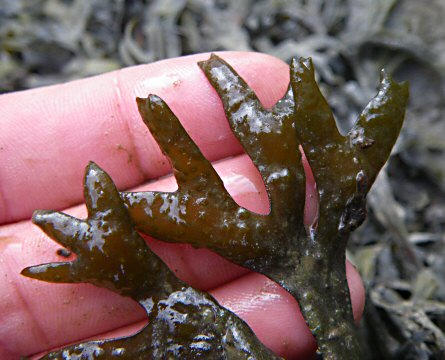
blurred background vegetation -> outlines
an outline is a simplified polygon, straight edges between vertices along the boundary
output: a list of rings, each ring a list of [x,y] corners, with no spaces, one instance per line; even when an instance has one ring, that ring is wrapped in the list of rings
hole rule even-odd
[[[341,128],[346,131],[354,121],[358,113],[375,94],[380,71],[383,67],[400,80],[409,80],[411,87],[411,97],[405,125],[391,159],[369,195],[369,216],[367,222],[353,236],[348,255],[361,271],[367,288],[367,303],[361,329],[363,344],[370,359],[445,359],[445,139],[445,0],[435,0],[151,0],[0,0],[0,93],[63,82],[133,65],[198,52],[222,50],[247,50],[264,52],[288,61],[294,56],[311,56],[315,63],[320,84],[332,107]]]

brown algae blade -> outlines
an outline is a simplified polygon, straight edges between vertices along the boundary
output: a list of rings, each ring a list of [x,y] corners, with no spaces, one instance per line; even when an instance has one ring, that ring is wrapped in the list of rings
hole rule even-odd
[[[389,155],[402,125],[408,94],[407,86],[397,84],[388,76],[384,74],[378,95],[371,101],[347,136],[341,136],[331,111],[315,81],[311,59],[294,60],[291,65],[291,84],[283,98],[271,109],[264,109],[254,93],[232,67],[219,57],[212,55],[210,60],[198,63],[220,97],[232,130],[258,169],[265,183],[270,203],[270,213],[266,215],[257,214],[237,205],[227,192],[220,178],[188,135],[167,104],[155,95],[137,101],[140,114],[163,151],[171,161],[179,189],[174,193],[142,192],[118,193],[111,180],[103,171],[93,164],[88,167],[85,179],[85,196],[89,217],[85,222],[58,212],[35,212],[34,220],[47,234],[78,255],[73,262],[45,264],[25,269],[23,275],[51,282],[89,282],[133,298],[146,309],[150,322],[141,332],[129,338],[90,342],[67,348],[77,356],[98,346],[105,350],[93,356],[113,356],[113,351],[124,342],[134,350],[125,350],[130,358],[141,358],[149,354],[152,358],[176,357],[193,358],[198,355],[210,358],[273,358],[273,354],[262,346],[245,323],[219,305],[208,295],[187,287],[149,250],[134,228],[164,241],[185,243],[212,249],[229,260],[265,275],[280,284],[296,298],[311,330],[317,339],[320,352],[325,359],[355,359],[360,357],[345,273],[345,251],[349,233],[362,223],[366,215],[366,194]],[[319,211],[317,222],[307,232],[304,223],[305,180],[300,148],[304,150],[317,184]],[[164,310],[181,318],[185,313],[192,323],[167,322]],[[205,332],[209,337],[196,339],[198,332]]]
[[[236,263],[263,274],[279,283],[297,299],[310,328],[317,339],[320,352],[328,359],[345,358],[356,359],[359,355],[345,271],[345,249],[349,233],[362,223],[366,214],[366,195],[379,170],[386,160],[397,137],[402,123],[408,94],[406,85],[397,85],[387,75],[383,79],[379,94],[367,107],[347,137],[342,136],[337,128],[331,111],[315,82],[311,59],[294,60],[291,69],[291,87],[280,102],[270,110],[264,109],[253,92],[239,75],[224,60],[213,54],[210,59],[199,64],[220,97],[232,130],[258,169],[265,183],[271,205],[271,212],[267,215],[255,214],[235,205],[217,178],[202,178],[202,187],[191,189],[182,183],[177,192],[166,196],[176,196],[187,201],[178,201],[184,222],[180,224],[165,210],[166,206],[159,198],[167,195],[155,192],[121,194],[138,228],[164,241],[189,243],[197,247],[207,247]],[[301,144],[316,179],[319,197],[319,213],[318,222],[307,234],[303,223],[304,195],[304,175],[299,148]],[[152,98],[146,100],[146,107],[138,110],[149,128],[157,127],[156,123],[168,122],[176,127],[175,132],[184,133],[183,127],[165,103],[157,113],[146,111]],[[160,147],[168,157],[176,145],[153,133]],[[206,164],[210,173],[215,172],[201,154],[188,163],[194,169]],[[177,180],[183,166],[171,159]],[[197,199],[207,205],[196,210],[196,204],[189,199]],[[189,143],[187,152],[196,150],[196,145]],[[195,229],[191,224],[199,224]]]
[[[279,359],[260,342],[246,323],[228,310],[222,307],[208,294],[190,287],[178,279],[168,267],[151,251],[135,229],[124,205],[110,177],[96,165],[91,163],[86,170],[85,181],[85,198],[88,210],[88,218],[83,221],[58,212],[39,211],[34,214],[33,221],[56,241],[76,253],[77,258],[70,262],[44,264],[23,269],[22,274],[35,279],[59,283],[76,283],[87,282],[133,298],[147,311],[148,323],[138,334],[124,338],[84,342],[49,353],[42,359],[68,359],[77,358],[100,359],[156,359],[175,358],[194,359],[200,357],[216,359]]]

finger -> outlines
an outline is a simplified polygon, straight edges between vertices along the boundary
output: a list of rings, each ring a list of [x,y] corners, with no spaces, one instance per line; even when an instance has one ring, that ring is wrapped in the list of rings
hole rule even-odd
[[[219,288],[211,291],[212,295],[225,307],[229,309],[245,320],[262,342],[276,353],[287,359],[307,359],[313,357],[316,346],[316,342],[308,328],[295,300],[291,295],[278,285],[262,275],[251,273]],[[352,305],[355,318],[358,324],[364,305],[364,289],[359,275],[352,265],[348,261],[346,265],[347,278],[351,294]]]
[[[262,342],[274,352],[287,359],[309,359],[314,356],[316,343],[305,322],[294,299],[285,291],[275,283],[259,274],[251,273],[245,276],[211,291],[211,293],[221,305],[229,309],[245,320]],[[360,277],[351,264],[347,263],[347,273],[354,315],[357,323],[360,319],[364,304],[364,292]],[[145,321],[94,336],[93,339],[106,339],[121,336],[127,336],[133,334],[144,325]]]
[[[27,349],[31,352],[38,351],[39,346],[46,344],[47,348],[63,343],[60,332],[70,324],[70,330],[64,332],[64,342],[77,340],[80,333],[85,337],[106,331],[116,326],[126,324],[144,316],[138,306],[129,300],[104,292],[105,290],[86,285],[74,286],[49,284],[24,278],[18,274],[25,267],[44,262],[55,262],[63,260],[55,253],[60,247],[50,240],[36,227],[29,222],[24,222],[0,228],[0,235],[3,239],[0,243],[5,248],[1,252],[0,272],[5,275],[0,275],[0,317],[4,325],[0,329],[0,344],[11,349]],[[207,250],[197,250],[190,247],[166,244],[151,239],[150,246],[181,279],[195,287],[207,289],[219,286],[246,273],[246,270],[232,264]],[[241,156],[215,164],[216,170],[220,173],[228,191],[239,204],[253,211],[264,214],[268,212],[268,200],[262,180],[252,163],[246,156]],[[175,186],[174,180],[170,177],[137,190],[148,190],[171,191]],[[67,212],[72,216],[85,217],[85,207],[79,207]],[[24,333],[19,338],[16,333]]]
[[[147,320],[143,320],[135,323],[106,332],[89,338],[81,339],[74,343],[66,344],[64,347],[68,345],[72,345],[76,343],[90,341],[94,340],[113,339],[128,336],[136,333],[143,329],[147,324]],[[50,351],[54,351],[60,348],[51,348],[46,351],[42,352],[29,356],[30,360],[38,360],[45,355]],[[10,359],[8,358],[2,358],[3,359]]]
[[[230,130],[216,94],[196,64],[200,60],[208,59],[207,53],[129,68],[103,75],[66,84],[4,95],[0,96],[0,203],[0,223],[27,218],[35,208],[61,209],[82,201],[81,188],[83,169],[90,160],[101,165],[111,176],[120,190],[141,184],[145,180],[158,177],[170,171],[169,165],[140,119],[135,101],[136,96],[146,97],[150,92],[161,96],[169,105],[208,159],[216,160],[242,152],[241,148]],[[279,60],[269,56],[255,53],[228,53],[221,54],[252,87],[266,107],[270,107],[284,94],[289,77],[288,67]]]

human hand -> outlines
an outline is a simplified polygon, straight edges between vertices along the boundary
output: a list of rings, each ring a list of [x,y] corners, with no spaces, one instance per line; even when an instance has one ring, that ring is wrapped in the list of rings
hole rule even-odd
[[[159,179],[147,185],[141,184],[169,173],[169,165],[140,119],[135,101],[136,96],[146,97],[150,92],[161,96],[169,105],[206,156],[213,161],[220,160],[215,166],[229,191],[238,203],[253,211],[267,214],[268,200],[260,176],[231,133],[218,97],[196,64],[200,60],[206,59],[209,55],[196,55],[135,67],[72,83],[0,96],[1,129],[0,136],[0,223],[10,223],[0,227],[0,349],[0,359],[13,359],[47,350],[90,337],[101,338],[133,333],[144,325],[145,312],[131,300],[87,284],[49,284],[21,277],[19,272],[27,266],[61,260],[55,253],[59,247],[28,221],[18,221],[29,218],[34,209],[60,209],[82,202],[82,183],[83,169],[91,159],[109,173],[120,190],[136,187],[140,190],[175,190],[175,180],[171,177]],[[235,312],[248,323],[263,342],[277,353],[288,358],[304,358],[315,351],[315,342],[306,326],[296,303],[288,293],[262,275],[250,273],[206,250],[197,250],[185,245],[166,244],[147,238],[152,249],[161,256],[182,280],[197,288],[208,290],[223,305]],[[246,53],[224,53],[224,57],[254,89],[265,106],[272,106],[285,92],[289,77],[287,65],[266,55]],[[357,272],[348,264],[348,278],[356,319],[360,316],[364,301],[363,288]],[[312,198],[307,194],[308,203],[305,222],[310,223],[316,209]],[[85,209],[81,206],[65,210],[72,215],[85,218]]]

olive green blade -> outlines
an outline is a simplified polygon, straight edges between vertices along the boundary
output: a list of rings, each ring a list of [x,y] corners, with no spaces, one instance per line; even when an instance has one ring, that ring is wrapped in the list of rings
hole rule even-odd
[[[155,296],[162,296],[172,289],[180,289],[183,285],[148,247],[145,242],[136,231],[116,188],[110,177],[94,163],[90,163],[85,171],[84,191],[88,212],[88,218],[83,221],[59,212],[44,211],[35,213],[33,221],[43,229],[53,239],[76,253],[76,259],[70,262],[45,264],[24,269],[22,275],[50,282],[89,282],[110,289],[139,301]]]
[[[299,143],[296,135],[292,92],[290,88],[279,102],[270,110],[264,108],[253,91],[228,63],[213,53],[209,59],[198,63],[212,85],[217,92],[221,100],[232,131],[256,166],[262,177],[268,192],[272,215],[277,219],[301,213],[304,205],[304,172],[301,161],[301,155],[298,149]]]
[[[130,337],[100,341],[92,341],[70,346],[48,354],[42,359],[78,358],[99,359],[113,359],[117,357],[125,359],[172,358],[194,359],[198,358],[279,359],[260,342],[247,324],[228,310],[221,307],[210,295],[189,287],[177,278],[169,268],[150,250],[145,242],[136,231],[116,188],[110,177],[95,164],[90,163],[85,173],[84,191],[89,217],[84,221],[56,212],[46,212],[45,216],[37,215],[36,220],[44,230],[57,241],[63,236],[63,245],[69,245],[76,252],[77,258],[71,262],[44,264],[23,269],[22,274],[29,277],[50,282],[85,282],[104,287],[123,295],[132,297],[145,309],[149,318],[148,325],[138,333]],[[69,224],[82,224],[76,228]],[[70,243],[65,241],[71,235]],[[61,227],[64,231],[55,232]],[[46,226],[45,220],[51,225]]]
[[[369,187],[372,185],[378,173],[386,162],[399,135],[403,122],[409,96],[409,88],[407,83],[396,83],[391,76],[382,70],[380,83],[377,95],[369,103],[360,115],[356,123],[348,134],[350,146],[354,147],[359,158],[362,164],[363,168],[369,179]]]

